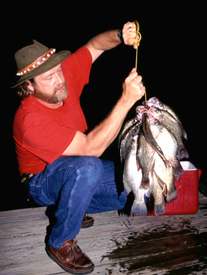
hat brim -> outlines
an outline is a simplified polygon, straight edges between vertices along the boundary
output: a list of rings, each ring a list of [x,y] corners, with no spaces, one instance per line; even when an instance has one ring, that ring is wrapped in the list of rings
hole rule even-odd
[[[56,53],[49,59],[44,63],[37,68],[35,69],[31,72],[25,75],[20,77],[18,81],[17,81],[15,85],[11,86],[11,88],[15,88],[17,87],[27,80],[31,79],[51,69],[59,64],[71,54],[71,52],[69,51],[62,51],[58,53]]]

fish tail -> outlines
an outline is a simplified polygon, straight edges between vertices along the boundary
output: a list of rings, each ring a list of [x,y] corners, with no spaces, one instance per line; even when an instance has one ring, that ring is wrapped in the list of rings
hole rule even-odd
[[[177,193],[176,189],[171,192],[169,192],[168,191],[166,200],[169,204],[169,202],[173,202],[171,201],[177,198]]]
[[[176,179],[179,181],[181,174],[185,173],[184,172],[184,171],[181,165],[180,164],[179,162],[178,165],[174,167],[173,168],[173,173]]]
[[[134,202],[131,209],[131,215],[134,216],[138,215],[141,216],[146,216],[147,214],[147,208],[145,202],[142,203],[135,201]]]

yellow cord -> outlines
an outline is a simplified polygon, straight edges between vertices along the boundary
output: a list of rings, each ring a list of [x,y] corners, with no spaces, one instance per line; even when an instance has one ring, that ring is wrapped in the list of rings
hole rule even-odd
[[[137,72],[138,60],[138,48],[140,44],[141,39],[142,37],[140,32],[139,31],[139,24],[137,20],[136,20],[133,22],[136,26],[136,37],[134,42],[133,44],[132,37],[132,31],[131,34],[131,44],[138,46],[136,48],[136,53],[135,64],[135,68]],[[147,96],[145,91],[145,103],[147,100]]]
[[[135,66],[137,72],[138,57],[138,48],[140,44],[141,39],[142,37],[140,32],[139,31],[139,25],[138,21],[134,20],[136,21],[132,22],[136,25],[136,37],[134,43],[132,44],[137,46],[136,51],[136,53]],[[131,38],[131,44],[132,42],[132,36]]]

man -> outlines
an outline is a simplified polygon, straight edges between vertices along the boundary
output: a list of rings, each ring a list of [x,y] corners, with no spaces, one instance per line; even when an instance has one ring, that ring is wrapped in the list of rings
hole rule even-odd
[[[124,207],[126,200],[124,192],[118,197],[114,176],[114,166],[112,162],[99,159],[102,154],[118,135],[124,120],[129,110],[145,93],[145,89],[137,72],[133,69],[124,82],[122,95],[107,118],[86,135],[87,125],[80,104],[79,99],[84,86],[88,83],[89,76],[92,63],[105,51],[118,46],[122,41],[127,45],[132,45],[136,48],[135,40],[136,34],[136,25],[128,21],[121,31],[114,30],[103,33],[95,37],[73,54],[68,51],[64,51],[57,53],[34,40],[34,44],[19,50],[15,55],[18,71],[19,80],[14,87],[18,87],[18,94],[23,97],[21,104],[15,115],[13,130],[20,173],[23,177],[21,182],[29,182],[29,191],[34,200],[41,205],[47,206],[57,203],[58,208],[55,214],[57,221],[52,230],[46,249],[49,256],[66,271],[75,274],[84,274],[92,272],[94,268],[94,264],[79,248],[75,239],[80,230],[85,213],[96,213],[104,211],[118,210]]]

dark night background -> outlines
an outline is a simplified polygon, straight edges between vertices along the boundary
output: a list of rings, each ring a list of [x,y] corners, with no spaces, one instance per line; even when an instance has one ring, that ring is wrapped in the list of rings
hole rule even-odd
[[[73,52],[83,45],[91,38],[97,34],[106,30],[119,28],[128,21],[138,20],[142,37],[141,44],[139,48],[138,71],[142,76],[147,90],[148,98],[155,96],[165,103],[171,106],[178,114],[188,134],[188,139],[186,147],[190,155],[190,160],[205,173],[206,167],[206,101],[205,97],[206,91],[205,79],[206,67],[206,60],[204,60],[204,53],[206,30],[206,20],[204,14],[205,7],[198,4],[176,5],[166,1],[164,6],[153,0],[150,4],[145,1],[128,2],[123,5],[119,4],[114,7],[107,6],[101,2],[95,10],[87,4],[72,4],[61,1],[54,4],[49,2],[41,7],[29,6],[12,6],[12,14],[10,8],[5,10],[7,19],[1,24],[3,37],[1,51],[2,56],[1,63],[3,75],[1,79],[2,86],[2,119],[3,123],[2,132],[2,158],[0,210],[6,210],[34,206],[25,204],[19,188],[19,176],[12,133],[13,117],[21,101],[17,96],[15,90],[10,89],[11,84],[15,81],[15,65],[13,56],[16,51],[29,44],[35,39],[49,47],[55,47],[57,51],[68,49]],[[90,129],[106,117],[121,94],[123,81],[134,66],[135,58],[135,50],[131,47],[121,45],[116,48],[105,53],[93,64],[89,84],[84,89],[81,99],[83,109]],[[118,157],[117,139],[104,154],[103,157],[117,161]],[[132,108],[127,118],[134,116],[136,110]],[[140,100],[136,105],[142,104]]]

